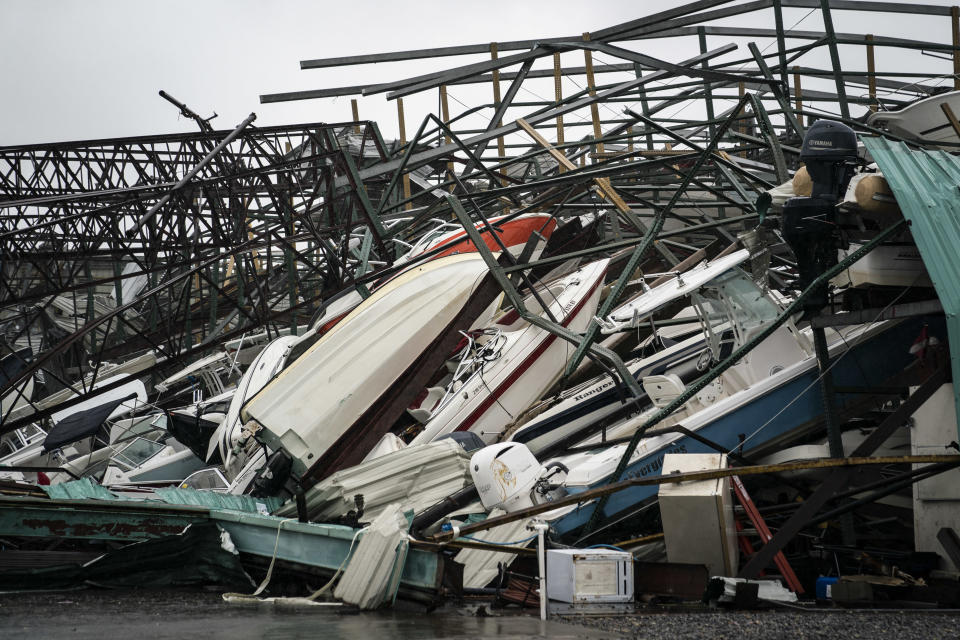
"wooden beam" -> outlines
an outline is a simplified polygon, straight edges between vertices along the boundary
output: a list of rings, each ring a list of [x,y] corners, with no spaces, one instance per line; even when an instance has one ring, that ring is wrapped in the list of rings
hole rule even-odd
[[[536,129],[520,117],[516,122],[525,132],[554,157],[560,165],[565,167],[569,170],[575,170],[576,166],[567,157],[536,131]],[[619,211],[623,213],[632,213],[629,207],[622,199],[612,186],[608,178],[595,178],[594,181],[599,189],[599,194],[611,203]]]
[[[738,82],[738,96],[742,104],[744,104],[743,99],[745,95],[745,82]],[[746,134],[748,133],[747,126],[740,121],[738,121],[737,127],[741,133]],[[745,112],[745,108],[743,107],[738,112],[737,117],[742,116]],[[740,156],[745,158],[747,155],[746,151],[741,151]]]
[[[351,99],[351,103],[352,117],[354,122],[358,122],[359,120],[358,102],[357,99]],[[361,134],[361,130],[360,126],[356,125],[354,127],[354,133]]]
[[[555,99],[558,104],[562,101],[562,70],[560,57],[560,53],[553,53],[554,69],[554,79]],[[556,139],[558,145],[564,145],[564,133],[563,114],[558,114],[556,118]],[[567,170],[565,165],[561,164],[559,170],[560,174]]]
[[[585,65],[588,92],[591,97],[596,96],[592,55],[591,49],[584,49]],[[599,114],[599,106],[595,100],[591,105],[591,114],[594,132],[594,139],[599,140],[602,136]],[[602,142],[597,142],[595,150],[600,153],[604,153],[604,146]],[[590,32],[584,32],[583,37],[583,41],[590,41]]]
[[[500,88],[500,74],[499,69],[494,69],[492,73],[492,81],[494,104],[494,110],[500,107],[502,98]],[[506,156],[503,136],[498,136],[497,140],[498,162],[503,162]],[[498,59],[497,43],[490,43],[490,52],[492,61]],[[502,126],[502,118],[494,125],[498,128]],[[507,182],[505,178],[501,178],[501,184],[507,187]]]
[[[940,103],[940,107],[946,116],[957,136],[960,137],[960,123],[952,110],[952,109],[947,101]]]
[[[397,98],[398,123],[400,142],[402,146],[407,144],[405,125],[405,118],[402,98]],[[411,198],[411,185],[409,173],[404,172],[402,177],[403,193],[404,200]],[[406,210],[412,209],[412,203],[408,201],[405,205]]]
[[[449,111],[447,91],[446,85],[440,85],[441,115],[443,123],[448,125],[450,120]],[[451,161],[447,163],[448,178],[452,178],[455,174],[455,170],[454,163]],[[451,138],[445,133],[444,137],[445,145],[451,145]],[[455,188],[455,185],[451,185],[448,191],[453,192]]]
[[[802,123],[803,112],[802,93],[800,68],[798,66],[794,66],[794,94],[796,107],[795,107],[799,121]]]
[[[952,31],[953,55],[954,90],[960,90],[960,7],[954,5],[950,10]]]
[[[895,464],[931,464],[960,462],[960,455],[911,455],[891,457],[871,457],[823,458],[776,464],[725,468],[700,471],[636,477],[598,487],[496,517],[489,517],[482,521],[461,527],[457,535],[452,531],[441,531],[427,537],[435,541],[444,541],[452,538],[490,529],[500,525],[524,519],[565,506],[579,504],[635,486],[648,486],[710,480],[732,476],[749,476],[791,472],[808,469],[855,469],[860,466],[873,467]]]

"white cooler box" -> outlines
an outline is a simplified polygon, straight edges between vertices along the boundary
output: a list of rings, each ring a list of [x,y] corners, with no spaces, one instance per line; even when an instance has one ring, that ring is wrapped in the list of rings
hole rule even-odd
[[[623,603],[632,601],[634,587],[632,555],[628,552],[605,549],[563,549],[561,550],[547,550],[546,555],[547,592],[549,599],[572,604],[583,603]]]

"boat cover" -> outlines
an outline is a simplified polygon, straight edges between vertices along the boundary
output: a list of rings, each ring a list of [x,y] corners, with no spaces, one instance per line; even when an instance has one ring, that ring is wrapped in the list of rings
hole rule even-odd
[[[48,433],[44,441],[43,451],[48,452],[95,435],[108,417],[119,406],[125,402],[138,397],[137,393],[132,393],[122,398],[113,400],[106,403],[81,411],[72,414],[59,421]]]
[[[196,456],[202,460],[206,458],[208,451],[208,446],[211,438],[218,429],[221,423],[205,419],[200,416],[173,411],[167,413],[167,430],[181,443],[191,450]],[[218,455],[207,461],[212,464],[221,463]],[[219,454],[219,450],[214,447],[213,451]]]

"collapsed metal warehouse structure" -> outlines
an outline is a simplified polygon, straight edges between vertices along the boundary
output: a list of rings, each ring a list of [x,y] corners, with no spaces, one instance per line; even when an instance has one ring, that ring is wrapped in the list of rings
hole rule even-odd
[[[761,194],[789,180],[798,166],[801,141],[810,122],[822,118],[842,122],[860,133],[917,143],[867,123],[869,117],[960,86],[960,15],[956,7],[845,0],[703,0],[590,33],[545,39],[470,45],[301,61],[303,70],[428,59],[440,70],[378,84],[265,95],[262,103],[355,96],[353,121],[258,127],[253,114],[232,130],[217,130],[175,98],[161,94],[199,126],[195,133],[0,148],[0,355],[24,353],[22,365],[0,384],[0,397],[34,378],[45,390],[3,410],[1,436],[122,385],[122,377],[97,385],[111,370],[137,362],[128,371],[157,381],[228,345],[303,329],[330,298],[349,288],[366,295],[368,285],[394,271],[396,258],[440,220],[470,229],[495,217],[544,212],[569,222],[562,242],[534,262],[526,251],[516,260],[491,266],[507,294],[523,288],[529,274],[583,257],[613,256],[615,277],[597,316],[605,316],[631,288],[638,273],[671,273],[719,254],[765,217],[768,208]],[[883,35],[836,32],[834,12],[878,12],[935,18],[953,38],[924,42]],[[581,336],[543,320],[544,325],[579,346],[566,369],[570,376],[587,356],[618,372],[623,365],[613,351],[599,344],[596,322]],[[399,139],[386,140],[376,122],[359,120],[357,97],[381,95],[396,102]],[[766,237],[759,268],[781,288],[792,279],[797,263],[785,243]],[[697,48],[668,61],[643,53],[656,45],[695,42]],[[405,96],[437,94],[437,113],[416,114],[404,108]],[[914,63],[886,71],[874,62],[878,51],[896,50]],[[460,91],[486,94],[483,101],[464,105],[452,96]],[[943,125],[960,135],[960,123],[947,105]],[[750,569],[762,569],[778,545],[768,545]],[[731,26],[731,19],[761,21],[766,28]],[[915,399],[890,419],[895,422],[920,401]],[[43,400],[67,388],[73,392],[54,402]],[[460,65],[461,56],[489,58]],[[816,513],[796,516],[798,528]],[[632,375],[622,375],[625,386],[637,385]]]
[[[657,263],[648,270],[667,270],[719,237],[728,242],[756,215],[757,193],[790,178],[806,118],[827,116],[869,133],[870,127],[851,116],[851,109],[887,110],[951,86],[960,89],[956,10],[947,7],[848,1],[769,0],[749,3],[698,2],[581,36],[302,61],[302,69],[431,58],[441,65],[452,57],[489,52],[490,60],[388,83],[263,96],[262,102],[384,93],[396,101],[401,123],[413,117],[403,112],[402,97],[418,92],[439,91],[442,113],[426,115],[410,139],[384,140],[375,122],[323,123],[257,128],[250,117],[232,131],[218,131],[173,99],[198,125],[199,133],[0,148],[2,196],[2,327],[7,351],[30,345],[35,355],[19,378],[5,381],[1,394],[42,369],[52,390],[75,384],[80,376],[152,348],[160,357],[154,369],[169,372],[245,333],[304,325],[324,299],[344,288],[368,282],[387,269],[401,248],[431,219],[453,220],[447,193],[460,200],[472,218],[537,211],[563,215],[604,212],[601,242],[578,255],[636,248],[631,262]],[[952,25],[954,42],[916,42],[893,37],[834,32],[831,11],[872,11],[934,16]],[[874,68],[874,51],[881,47],[937,56],[921,58],[932,70],[888,73]],[[636,52],[649,42],[696,36],[701,53],[671,63]],[[491,84],[493,101],[451,111],[447,86]],[[798,9],[822,15],[824,30],[789,30],[783,12]],[[520,101],[520,89],[534,78],[554,79],[554,99]],[[762,14],[774,29],[714,26],[710,23],[745,14]],[[857,48],[865,72],[838,64],[840,47]],[[803,66],[804,57],[826,49],[833,68]],[[582,52],[584,66],[562,67],[561,52]],[[564,78],[575,79],[582,90],[563,96]],[[26,422],[1,417],[5,433]],[[773,39],[763,52],[749,40]],[[641,103],[641,111],[622,111],[624,103]],[[469,116],[487,124],[469,129]],[[834,90],[811,89],[827,80]]]

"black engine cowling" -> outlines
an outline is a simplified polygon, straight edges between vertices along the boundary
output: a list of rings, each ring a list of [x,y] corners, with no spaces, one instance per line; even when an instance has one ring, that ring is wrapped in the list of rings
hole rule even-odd
[[[805,163],[813,183],[811,196],[790,198],[784,205],[781,227],[784,239],[790,246],[796,256],[799,275],[797,285],[803,291],[826,270],[837,264],[837,250],[842,243],[836,220],[836,204],[843,196],[855,171],[857,159],[857,144],[855,131],[845,125],[833,121],[821,120],[813,124],[805,135],[800,157]],[[809,311],[818,310],[827,304],[827,285],[825,283],[810,294],[803,306]]]

